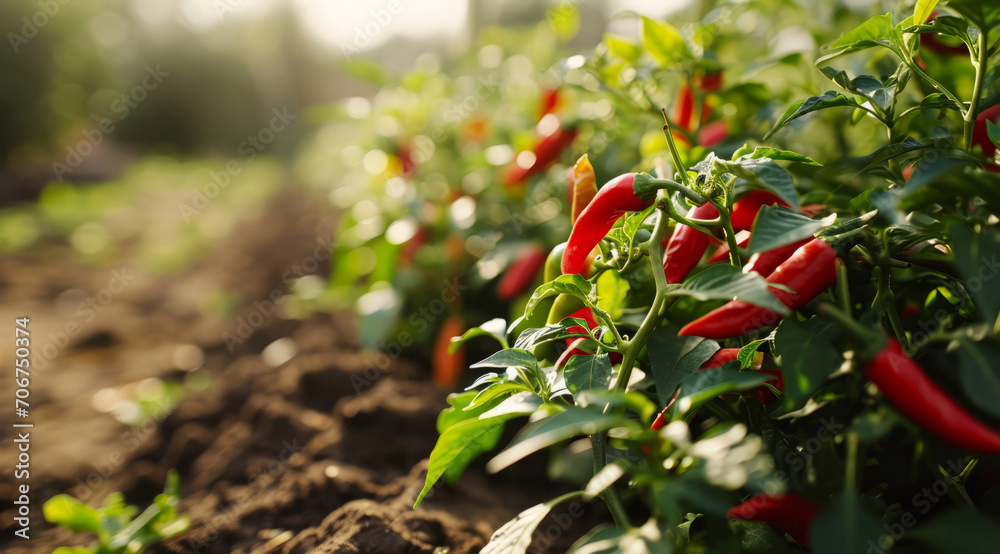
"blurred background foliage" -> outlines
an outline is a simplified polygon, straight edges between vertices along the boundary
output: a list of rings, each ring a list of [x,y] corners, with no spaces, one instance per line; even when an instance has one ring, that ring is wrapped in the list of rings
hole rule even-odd
[[[363,343],[376,349],[403,332],[414,339],[402,347],[421,357],[429,354],[436,329],[453,316],[472,326],[493,317],[516,318],[525,299],[510,304],[495,298],[497,278],[529,249],[549,250],[569,235],[565,171],[582,153],[588,153],[601,183],[627,170],[651,170],[665,151],[659,109],[673,113],[684,86],[694,90],[705,119],[684,133],[689,161],[702,158],[703,126],[725,129],[711,147],[725,158],[746,142],[757,143],[790,102],[834,87],[812,64],[820,47],[874,14],[906,10],[907,1],[807,0],[556,2],[456,0],[371,3],[253,0],[7,1],[0,8],[7,45],[0,49],[0,111],[0,252],[27,253],[67,244],[76,262],[102,264],[124,259],[161,274],[185,269],[222,239],[238,219],[282,190],[296,186],[325,200],[328,211],[341,215],[330,266],[322,271],[323,283],[288,284],[296,299],[285,307],[298,317],[314,310],[352,308],[359,312]],[[830,109],[795,125],[800,132],[776,135],[776,144],[794,136],[796,150],[820,160],[871,151],[886,131],[861,117],[853,127],[835,123],[844,116]],[[692,59],[680,66],[661,63],[643,43],[641,15],[670,23],[683,38]],[[926,61],[951,89],[966,97],[972,85],[968,67],[927,54]],[[539,142],[558,128],[573,130],[575,139],[544,167],[533,167]],[[858,57],[850,73],[890,74],[896,65]],[[457,279],[463,296],[437,310],[436,299]],[[958,125],[957,119],[915,115],[927,130]],[[721,75],[721,87],[706,93],[699,86],[708,75]],[[279,130],[273,125],[278,112],[292,116]]]

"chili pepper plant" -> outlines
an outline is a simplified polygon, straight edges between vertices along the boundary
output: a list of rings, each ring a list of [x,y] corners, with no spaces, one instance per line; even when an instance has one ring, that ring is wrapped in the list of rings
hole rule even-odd
[[[1000,289],[996,285],[1000,244],[1000,183],[992,157],[1000,140],[996,117],[1000,9],[983,1],[919,2],[908,11],[874,16],[828,44],[815,64],[831,88],[774,112],[771,130],[733,150],[709,149],[691,129],[691,88],[638,118],[662,132],[663,155],[642,157],[643,165],[621,175],[595,173],[594,155],[582,157],[571,172],[573,228],[544,262],[544,283],[528,295],[522,315],[511,322],[494,320],[453,339],[452,347],[486,335],[501,348],[471,368],[482,372],[465,392],[453,394],[438,421],[439,439],[432,453],[420,503],[441,478],[454,482],[474,458],[491,451],[487,469],[496,473],[542,450],[551,453],[550,475],[566,482],[570,492],[523,513],[497,531],[483,552],[526,552],[535,529],[553,506],[575,498],[606,504],[609,521],[584,535],[572,548],[577,552],[783,552],[988,551],[996,545],[1000,512]],[[646,20],[641,46],[614,41],[612,48],[640,64],[639,50],[696,86],[708,62],[681,31],[667,23]],[[497,452],[505,427],[521,425],[521,430]],[[961,47],[923,50],[929,38]],[[818,142],[812,134],[820,123],[832,131]],[[589,66],[600,78],[602,49]],[[623,112],[636,107],[620,99]]]

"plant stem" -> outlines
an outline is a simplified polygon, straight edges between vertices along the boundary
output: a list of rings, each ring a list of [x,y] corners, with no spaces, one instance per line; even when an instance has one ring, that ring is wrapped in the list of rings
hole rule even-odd
[[[858,433],[849,432],[846,437],[847,441],[847,447],[845,473],[845,492],[849,494],[857,494],[857,479],[858,467],[859,445],[860,441]]]
[[[617,527],[621,529],[628,529],[632,527],[622,502],[613,484],[602,492],[602,498],[608,506]],[[595,476],[606,464],[606,450],[607,430],[591,436],[592,448],[594,455],[594,470]]]
[[[682,161],[678,150],[673,140],[670,124],[664,107],[660,109],[665,122],[663,128],[668,147],[676,170],[680,175],[681,181],[685,186],[690,188],[690,183],[687,171]]]
[[[625,354],[613,390],[617,392],[624,391],[627,386],[639,352],[655,326],[666,298],[665,290],[668,285],[662,269],[662,254],[661,243],[669,223],[669,218],[662,210],[658,210],[655,226],[647,245],[656,287],[656,294],[651,307],[634,338],[621,342]],[[614,485],[607,488],[602,495],[619,528],[626,529],[632,527],[620,498]],[[594,455],[594,470],[596,475],[606,464],[606,448],[607,432],[600,432],[591,436]],[[661,190],[658,194],[658,200],[663,200],[666,195]]]
[[[970,149],[972,144],[972,135],[978,110],[979,103],[986,72],[986,66],[988,62],[986,47],[988,43],[986,40],[987,28],[979,30],[981,31],[977,39],[978,59],[973,58],[972,63],[976,70],[976,74],[974,87],[968,111],[964,114],[963,141],[965,149]]]
[[[741,264],[738,252],[738,244],[735,236],[735,232],[732,225],[728,205],[729,193],[724,196],[722,203],[710,201],[716,208],[719,214],[727,243],[729,247],[729,255],[731,264],[737,268],[741,268]]]

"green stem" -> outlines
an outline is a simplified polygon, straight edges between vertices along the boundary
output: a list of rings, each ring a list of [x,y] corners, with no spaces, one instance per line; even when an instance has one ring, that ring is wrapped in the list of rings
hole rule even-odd
[[[857,483],[859,450],[860,439],[858,433],[849,432],[847,435],[847,448],[845,472],[845,484],[844,489],[847,494],[857,494],[858,490]]]
[[[968,111],[964,115],[963,140],[965,149],[970,149],[972,145],[972,135],[978,110],[979,103],[988,63],[987,50],[987,40],[986,42],[987,28],[982,28],[977,40],[978,59],[973,58],[972,63],[976,70],[976,74],[974,87]]]
[[[614,392],[623,392],[627,386],[639,352],[654,328],[666,298],[665,290],[668,285],[662,269],[662,253],[661,244],[669,223],[669,218],[663,211],[658,210],[655,226],[647,246],[656,286],[656,294],[651,307],[634,338],[620,343],[624,351],[624,358],[613,388]],[[620,498],[614,485],[607,488],[602,495],[612,514],[618,527],[624,529],[632,527]],[[607,431],[591,435],[594,454],[594,470],[596,475],[607,463],[606,456]],[[660,191],[657,196],[662,200],[666,192]]]
[[[734,230],[731,221],[728,204],[729,194],[725,194],[722,202],[710,201],[716,208],[719,214],[727,243],[729,247],[729,255],[731,264],[738,268],[742,267],[738,252],[738,245]]]
[[[607,505],[618,528],[627,530],[632,527],[621,499],[613,484],[604,490],[601,495]],[[607,430],[591,436],[592,448],[594,455],[594,470],[595,476],[606,464],[606,448]]]
[[[665,123],[663,127],[664,133],[671,156],[676,170],[680,175],[681,180],[684,185],[689,188],[691,184],[687,172],[686,168],[683,163],[676,145],[673,140],[669,120],[666,113],[665,108],[661,108],[661,112],[663,116]]]

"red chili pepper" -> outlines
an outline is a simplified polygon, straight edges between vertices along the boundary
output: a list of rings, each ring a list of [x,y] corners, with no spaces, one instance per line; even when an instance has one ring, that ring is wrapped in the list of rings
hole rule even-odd
[[[722,71],[717,70],[707,72],[702,78],[700,85],[701,90],[708,92],[712,92],[721,88],[723,81],[723,76]]]
[[[611,229],[617,219],[627,212],[641,211],[652,204],[653,200],[642,200],[635,196],[633,189],[634,173],[628,173],[615,178],[603,186],[579,216],[574,225],[563,256],[561,267],[563,274],[581,274],[587,266],[587,258],[591,252]]]
[[[460,316],[451,316],[444,321],[435,342],[432,359],[434,381],[441,386],[448,388],[455,388],[460,382],[465,368],[464,345],[454,354],[450,354],[449,350],[452,337],[461,335],[464,331],[464,324]]]
[[[918,36],[920,36],[920,47],[940,55],[960,56],[964,56],[968,54],[968,49],[964,42],[955,45],[942,42],[937,39],[937,33],[923,33]],[[933,21],[938,15],[937,11],[932,11],[926,23]]]
[[[777,195],[769,191],[761,189],[754,189],[747,194],[743,196],[734,203],[731,218],[732,225],[735,231],[747,230],[751,230],[756,217],[761,209],[764,205],[780,205],[786,207],[790,206]]]
[[[1000,168],[995,161],[995,155],[997,148],[989,138],[986,121],[990,121],[997,123],[1000,118],[1000,104],[987,108],[977,116],[973,129],[972,140],[972,144],[980,146],[986,159],[986,168],[991,171],[996,172],[1000,172]]]
[[[543,89],[543,94],[540,100],[539,107],[538,119],[540,119],[546,115],[555,112],[560,103],[561,97],[559,89]]]
[[[707,261],[708,264],[712,264],[729,261],[729,250],[730,252],[728,241],[723,241]],[[750,235],[744,232],[742,237],[739,233],[737,236],[737,246],[741,248],[745,248],[748,246],[750,239]]]
[[[752,255],[747,264],[743,266],[743,273],[755,272],[766,278],[770,276],[776,268],[790,257],[802,246],[809,242],[812,239],[803,239],[803,240],[779,247],[763,252],[759,252]]]
[[[530,287],[545,264],[547,253],[535,244],[531,244],[520,252],[518,257],[504,274],[497,286],[497,297],[501,300],[510,300],[519,296]]]
[[[424,227],[420,227],[412,238],[403,245],[400,251],[399,257],[397,259],[397,266],[400,268],[407,268],[411,266],[420,248],[428,242],[430,234],[429,230]]]
[[[664,258],[664,269],[668,284],[681,283],[702,258],[711,242],[710,236],[689,226],[678,224],[668,242]],[[717,210],[710,202],[691,210],[687,216],[692,219],[714,219],[719,215]]]
[[[698,136],[698,141],[700,145],[707,148],[711,148],[726,139],[729,133],[728,123],[724,120],[718,120],[703,126],[699,131]],[[702,109],[708,111],[707,105]]]
[[[816,238],[800,247],[767,278],[768,282],[787,286],[793,293],[777,289],[771,290],[790,310],[798,310],[836,281],[836,250],[822,239]],[[715,339],[739,336],[779,321],[781,316],[775,312],[740,300],[734,300],[686,325],[678,334],[682,336],[692,335]]]
[[[728,517],[741,520],[762,522],[773,526],[788,534],[798,543],[803,546],[809,546],[809,528],[813,519],[821,510],[821,506],[805,499],[795,493],[789,493],[781,496],[774,496],[766,494],[757,495],[740,505],[733,508],[726,513]]]
[[[692,121],[694,110],[694,97],[691,89],[686,83],[681,85],[680,91],[674,108],[673,121],[679,126],[689,131],[692,129]]]
[[[413,156],[413,152],[412,148],[406,145],[400,145],[396,154],[400,164],[401,176],[409,176],[416,170],[417,164]]]
[[[1000,433],[988,427],[971,414],[925,373],[904,351],[896,340],[888,338],[888,344],[865,366],[865,373],[884,395],[906,415],[928,431],[949,442],[969,450],[995,454],[1000,453]]]
[[[587,207],[597,193],[596,179],[595,172],[592,165],[589,161],[588,155],[584,154],[571,169],[572,173],[572,183],[570,203],[571,209],[571,223],[575,223],[584,209]]]
[[[560,126],[554,132],[540,140],[533,149],[535,160],[529,167],[523,168],[515,164],[505,177],[504,181],[507,186],[515,185],[534,175],[542,172],[557,161],[562,151],[572,144],[578,134],[574,127],[564,127]]]

